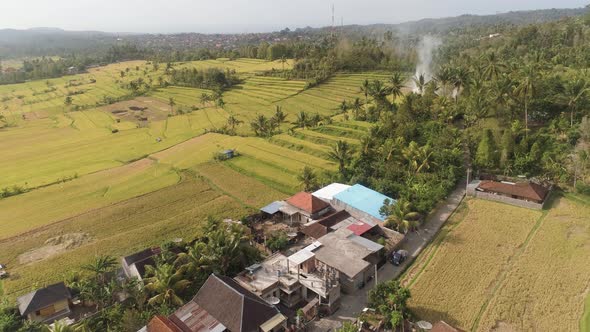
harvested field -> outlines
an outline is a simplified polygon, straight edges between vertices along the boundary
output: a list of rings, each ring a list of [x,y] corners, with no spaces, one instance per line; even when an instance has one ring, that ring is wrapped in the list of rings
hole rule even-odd
[[[580,323],[584,310],[584,305],[590,286],[590,205],[581,203],[561,197],[549,212],[523,253],[510,271],[482,317],[478,330],[485,331],[493,330],[502,331],[573,331],[583,327]],[[498,330],[500,322],[504,328]]]
[[[541,212],[515,207],[495,202],[473,199],[467,201],[467,213],[463,219],[451,221],[457,226],[447,233],[439,247],[427,254],[432,257],[420,257],[425,268],[419,273],[414,275],[411,287],[412,296],[409,305],[419,318],[431,321],[443,320],[468,331],[478,318],[482,306],[492,296],[498,280],[510,267],[512,262],[542,214]],[[502,211],[501,217],[496,211]],[[422,263],[418,260],[416,266]]]
[[[561,197],[556,200],[550,210],[539,212],[488,201],[472,199],[455,214],[429,247],[425,249],[405,275],[404,281],[411,287],[412,297],[410,304],[413,311],[422,319],[433,321],[441,319],[467,330],[486,331],[571,331],[585,328],[584,303],[588,301],[588,291],[590,283],[590,266],[587,262],[590,252],[590,205],[572,197]]]

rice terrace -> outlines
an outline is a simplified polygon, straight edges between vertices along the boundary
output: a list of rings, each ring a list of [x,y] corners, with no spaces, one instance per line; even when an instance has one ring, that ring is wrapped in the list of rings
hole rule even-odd
[[[259,3],[230,0],[222,5],[190,2],[150,0],[133,11],[138,20],[121,19],[128,2],[119,2],[107,25],[100,25],[102,8],[56,0],[46,15],[32,15],[42,7],[14,4],[15,15],[0,11],[0,22],[19,27],[28,26],[26,19],[57,25],[53,6],[72,17],[81,7],[94,16],[81,19],[97,26],[90,30],[0,27],[0,332],[82,331],[193,332],[394,332],[417,331],[447,332],[590,331],[590,52],[590,7],[538,10],[539,4],[522,11],[494,3],[496,15],[451,3],[446,7],[456,18],[424,10],[439,7],[410,3],[402,9],[386,1],[331,5],[331,25],[313,16],[319,12],[317,3],[280,4],[265,0],[267,8],[255,11]],[[436,18],[393,24],[412,8]],[[289,28],[290,18],[305,9],[304,20]],[[208,9],[231,9],[232,20]],[[115,0],[102,0],[101,7],[115,8]],[[125,26],[130,32],[100,32],[111,31]],[[273,32],[264,25],[286,27]],[[383,14],[362,20],[376,10]]]

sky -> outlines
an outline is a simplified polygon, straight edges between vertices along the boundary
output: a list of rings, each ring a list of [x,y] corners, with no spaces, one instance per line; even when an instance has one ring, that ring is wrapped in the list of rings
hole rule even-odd
[[[402,0],[223,0],[219,1],[205,0],[0,0],[0,28],[11,28],[22,29],[34,27],[54,27],[69,30],[93,30],[115,32],[173,33],[179,32],[228,33],[262,32],[309,26],[316,27],[331,25],[331,5],[334,4],[337,23],[352,24],[397,23],[425,18],[433,18],[453,16],[464,14],[490,14],[518,10],[553,8],[569,8],[582,7],[588,4],[589,0]]]

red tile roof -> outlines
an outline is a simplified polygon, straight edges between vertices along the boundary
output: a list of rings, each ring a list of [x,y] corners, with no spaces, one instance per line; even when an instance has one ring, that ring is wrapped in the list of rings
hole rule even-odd
[[[348,226],[347,229],[351,230],[354,234],[359,236],[365,233],[374,227],[364,222],[360,221],[357,223],[355,223]]]
[[[511,183],[497,182],[499,181],[482,180],[478,187],[479,188],[485,191],[493,192],[506,195],[515,196],[529,200],[536,201],[543,201],[548,193],[548,189],[538,184],[530,182]]]
[[[311,214],[316,213],[324,209],[330,205],[328,203],[316,197],[309,193],[305,192],[299,192],[287,200],[287,203],[300,209]]]

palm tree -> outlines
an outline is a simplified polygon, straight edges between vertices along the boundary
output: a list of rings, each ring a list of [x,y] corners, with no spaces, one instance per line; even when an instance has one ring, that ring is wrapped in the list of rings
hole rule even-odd
[[[485,64],[484,65],[484,75],[487,80],[493,80],[498,78],[502,73],[505,67],[500,61],[494,52],[490,52],[484,55]]]
[[[360,115],[362,108],[362,104],[360,100],[361,99],[357,97],[352,104],[351,107],[353,109],[354,117],[355,120],[359,120],[360,119]]]
[[[169,99],[170,113],[173,114],[174,112],[174,107],[176,104],[175,100],[173,99],[175,98],[170,97]]]
[[[454,73],[453,73],[451,68],[447,66],[443,66],[435,76],[435,80],[437,81],[440,86],[442,90],[442,96],[446,97],[450,95],[448,89],[451,85],[453,82],[453,77]]]
[[[339,106],[339,108],[341,112],[342,113],[346,113],[348,109],[348,105],[346,101],[347,100],[343,100]]]
[[[394,72],[388,79],[389,87],[389,91],[392,97],[392,104],[395,103],[396,98],[403,95],[402,89],[406,86],[404,86],[405,77],[399,72]]]
[[[297,126],[304,129],[308,126],[310,125],[310,120],[311,120],[309,116],[306,112],[302,111],[297,115],[296,123]]]
[[[384,100],[388,93],[389,93],[388,88],[384,85],[382,81],[378,80],[375,80],[371,83],[370,87],[369,92],[371,96],[375,99],[380,100]]]
[[[453,84],[455,89],[454,95],[455,103],[457,103],[458,99],[458,97],[462,89],[467,85],[469,81],[470,73],[468,69],[462,66],[461,66],[454,68],[454,80]]]
[[[360,88],[365,97],[365,105],[369,104],[368,103],[368,96],[370,92],[370,85],[371,85],[368,79],[365,79],[362,83],[361,88]]]
[[[102,284],[105,282],[107,273],[112,271],[117,265],[117,261],[114,257],[107,255],[102,255],[100,256],[96,256],[91,262],[87,264],[82,266],[83,269],[92,272],[95,276],[98,281]]]
[[[212,271],[226,276],[229,272],[236,272],[235,269],[237,268],[241,269],[244,263],[248,263],[247,251],[245,250],[243,245],[248,239],[239,225],[233,225],[233,228],[228,229],[224,228],[220,228],[210,233],[207,237],[208,241],[207,245],[207,249],[204,256],[207,261],[212,263]]]
[[[164,263],[155,266],[147,265],[146,268],[146,275],[152,276],[144,279],[145,285],[145,289],[153,295],[148,301],[148,304],[152,305],[157,304],[163,304],[180,306],[185,303],[179,295],[190,285],[190,281],[184,279],[181,269],[176,269],[173,265]]]
[[[352,149],[346,141],[339,140],[336,144],[328,154],[328,157],[333,160],[338,162],[339,167],[339,171],[343,176],[346,171],[346,165],[351,161],[352,157]]]
[[[282,111],[282,107],[280,105],[276,105],[276,108],[275,113],[273,117],[274,121],[279,125],[285,122],[287,115]]]
[[[242,121],[237,118],[232,114],[228,117],[227,124],[231,129],[231,133],[235,133],[235,127],[244,122]]]
[[[313,189],[317,184],[317,177],[314,171],[311,167],[307,166],[305,166],[302,170],[302,171],[297,177],[298,181],[300,181],[300,184],[304,191],[309,191]]]
[[[415,76],[412,78],[416,88],[417,89],[419,94],[423,94],[426,83],[427,83],[424,74],[419,74],[421,75]]]
[[[47,332],[80,332],[84,330],[82,326],[78,325],[68,325],[68,324],[65,319],[63,320],[58,320],[53,323],[54,324],[48,325],[43,325],[42,330],[42,331]]]
[[[586,80],[582,78],[577,78],[566,82],[561,98],[566,105],[570,112],[570,126],[573,127],[575,113],[577,109],[579,103],[583,104],[583,100],[584,101],[587,94],[590,89]]]
[[[528,136],[528,107],[530,100],[535,93],[537,75],[536,68],[530,64],[525,65],[520,74],[515,91],[514,91],[516,95],[522,98],[524,104],[525,122],[525,136]]]
[[[256,136],[261,136],[266,135],[267,130],[268,128],[269,120],[264,115],[260,114],[250,123],[250,125]]]
[[[408,170],[410,174],[417,174],[430,169],[431,165],[431,158],[434,153],[429,145],[420,146],[413,140],[403,151],[402,153],[408,165]]]
[[[193,246],[189,246],[186,253],[183,252],[178,254],[177,258],[174,263],[177,266],[181,266],[188,275],[196,279],[205,278],[209,273],[211,266],[210,261],[209,263],[205,257],[205,254],[207,247],[205,243],[201,242],[196,242]]]
[[[282,65],[282,70],[284,73],[285,67],[285,63],[287,63],[287,59],[283,56],[279,59],[279,61]]]
[[[389,208],[389,213],[386,218],[385,225],[388,227],[393,228],[400,232],[406,233],[411,230],[416,228],[419,224],[420,214],[417,212],[412,211],[410,202],[402,198],[401,198]]]

